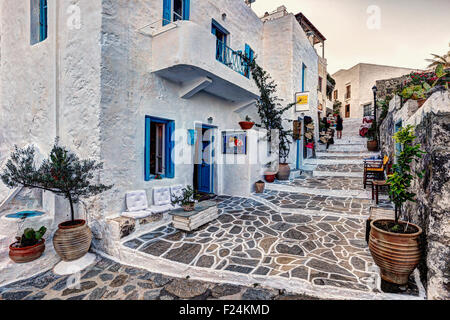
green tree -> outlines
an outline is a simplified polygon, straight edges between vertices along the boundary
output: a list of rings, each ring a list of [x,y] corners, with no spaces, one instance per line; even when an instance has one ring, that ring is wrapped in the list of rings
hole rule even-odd
[[[394,173],[389,176],[387,181],[390,186],[389,193],[395,205],[395,219],[396,227],[399,228],[398,220],[402,212],[403,204],[408,201],[415,202],[415,198],[416,194],[410,191],[411,183],[414,178],[414,174],[421,178],[423,177],[423,172],[414,171],[411,167],[413,160],[417,160],[422,158],[422,155],[426,153],[420,149],[421,145],[413,143],[416,138],[413,132],[414,126],[409,125],[401,130],[394,135],[394,140],[402,145],[402,150],[397,158],[397,164],[393,165]]]
[[[278,130],[279,134],[279,158],[282,163],[286,163],[290,153],[290,149],[292,141],[292,130],[286,130],[283,125],[283,121],[289,122],[292,120],[283,119],[284,113],[293,107],[296,103],[291,103],[286,106],[281,105],[281,101],[276,94],[277,90],[277,86],[269,73],[256,63],[256,58],[250,61],[246,56],[242,56],[245,62],[249,67],[254,81],[260,92],[260,96],[256,103],[258,114],[261,120],[261,124],[256,124],[256,126],[261,127],[267,130],[269,142],[271,130]]]
[[[112,188],[112,185],[95,184],[92,182],[95,172],[103,168],[103,164],[92,160],[80,160],[77,155],[69,151],[64,147],[60,146],[57,138],[48,158],[43,161],[38,169],[35,165],[35,150],[33,146],[21,149],[16,146],[10,157],[0,177],[4,184],[11,188],[22,186],[28,188],[46,190],[67,198],[70,204],[71,214],[71,220],[75,221],[74,208],[74,203],[78,203],[81,198],[88,198],[101,193]]]

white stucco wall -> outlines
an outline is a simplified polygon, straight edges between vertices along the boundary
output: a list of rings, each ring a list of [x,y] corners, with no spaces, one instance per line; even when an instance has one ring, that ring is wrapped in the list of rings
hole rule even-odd
[[[1,148],[9,152],[15,143],[22,147],[28,144],[33,144],[45,155],[50,151],[56,136],[60,136],[61,143],[78,153],[81,158],[99,157],[98,122],[100,94],[100,13],[101,9],[99,0],[81,1],[77,3],[81,13],[81,29],[69,27],[73,13],[67,10],[74,1],[66,0],[48,0],[48,38],[38,44],[30,45],[30,1],[1,1],[2,50],[0,88],[3,93],[0,102],[0,123],[3,139]],[[49,206],[56,211],[56,223],[66,219],[69,215],[66,200],[61,200]],[[1,199],[9,192],[2,184]]]
[[[317,84],[318,74],[318,56],[293,14],[289,14],[280,18],[268,20],[264,24],[264,31],[263,35],[264,43],[263,65],[264,69],[268,71],[278,86],[278,94],[279,98],[283,99],[282,106],[294,102],[295,96],[295,92],[302,92],[302,64],[304,63],[307,67],[305,82],[305,91],[310,91],[310,111],[302,113],[295,112],[295,106],[285,114],[288,119],[295,120],[300,116],[311,116],[316,124],[316,130],[315,137],[318,138],[318,108]],[[297,145],[295,141],[291,147],[290,160],[291,168],[295,168],[297,153]],[[286,123],[287,127],[292,128],[292,123]]]
[[[193,164],[178,163],[182,157],[191,158],[194,151],[185,138],[176,142],[176,156],[175,179],[144,181],[144,145],[145,115],[175,120],[175,127],[183,133],[201,123],[217,126],[216,152],[217,168],[214,178],[214,193],[244,196],[250,194],[254,182],[262,177],[261,165],[248,163],[255,154],[233,157],[239,164],[223,164],[220,130],[240,130],[238,123],[248,116],[257,121],[256,109],[251,105],[243,109],[230,99],[223,99],[202,91],[187,99],[180,98],[180,89],[184,84],[165,80],[154,73],[154,38],[138,29],[162,19],[162,1],[82,0],[75,2],[80,13],[81,23],[79,29],[73,22],[74,11],[68,10],[73,0],[49,0],[49,38],[38,44],[30,46],[30,14],[28,1],[14,3],[7,1],[1,2],[1,78],[0,121],[3,137],[2,148],[10,151],[14,143],[22,146],[29,143],[36,144],[42,153],[48,153],[56,136],[60,136],[62,143],[83,158],[94,158],[104,162],[104,169],[97,179],[103,183],[114,184],[113,189],[87,202],[91,225],[97,238],[107,235],[106,218],[119,215],[125,209],[125,193],[130,190],[145,189],[152,204],[152,187],[193,183]],[[302,61],[307,65],[306,90],[311,92],[312,109],[309,114],[317,120],[317,55],[292,14],[264,24],[242,0],[211,1],[201,0],[191,2],[190,20],[206,34],[211,34],[211,18],[215,19],[230,32],[228,45],[235,50],[245,50],[245,43],[250,45],[261,63],[279,85],[279,96],[287,103],[293,101],[295,92],[301,91]],[[55,223],[67,219],[69,211],[65,199],[55,200],[47,194],[44,204],[56,215]],[[290,162],[295,165],[296,147],[293,143]],[[249,133],[249,144],[256,144],[256,133]],[[235,72],[229,69],[214,70],[220,78],[222,72]],[[288,116],[292,119],[297,118],[293,110]],[[192,52],[202,50],[197,46],[192,46]],[[211,62],[217,63],[213,54]],[[85,211],[79,210],[81,218]],[[178,153],[184,149],[184,156]]]
[[[363,118],[364,110],[363,106],[370,103],[373,103],[373,95],[372,88],[375,84],[377,80],[380,80],[393,78],[408,74],[416,70],[405,68],[360,63],[349,69],[345,70],[340,70],[331,76],[336,80],[335,90],[338,90],[338,100],[342,102],[341,116],[345,116],[345,105],[350,105],[350,118]],[[346,88],[347,84],[351,84],[351,99],[345,99]]]

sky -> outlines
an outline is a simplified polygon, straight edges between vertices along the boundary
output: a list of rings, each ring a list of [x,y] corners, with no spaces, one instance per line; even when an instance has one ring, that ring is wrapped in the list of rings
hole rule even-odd
[[[359,63],[369,63],[410,68],[423,69],[429,64],[424,60],[430,57],[430,53],[442,55],[449,51],[450,35],[450,0],[304,0],[257,0],[252,5],[253,10],[261,17],[266,11],[271,12],[281,5],[285,5],[290,13],[302,12],[327,39],[325,43],[325,57],[328,61],[328,72],[332,74],[341,69],[347,69]]]

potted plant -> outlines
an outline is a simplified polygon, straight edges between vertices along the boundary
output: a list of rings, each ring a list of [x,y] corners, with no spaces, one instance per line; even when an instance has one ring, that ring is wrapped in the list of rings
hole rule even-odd
[[[37,231],[31,228],[25,229],[22,236],[15,238],[18,240],[9,246],[9,256],[14,262],[19,263],[25,263],[33,261],[37,259],[41,256],[45,249],[45,240],[43,237],[47,230],[44,226]]]
[[[278,179],[283,180],[289,179],[290,173],[290,168],[286,161],[288,158],[293,134],[292,130],[285,130],[283,122],[291,122],[293,120],[283,119],[283,114],[294,106],[297,103],[291,103],[283,107],[280,102],[282,101],[276,94],[277,90],[277,86],[269,74],[261,66],[256,63],[256,58],[250,59],[241,53],[241,57],[250,68],[253,79],[260,92],[260,96],[256,103],[257,111],[262,123],[257,126],[264,128],[267,132],[267,140],[270,144],[272,137],[271,135],[273,130],[278,132],[279,145],[278,154],[280,162],[278,174]],[[277,173],[272,171],[267,171],[265,174],[265,180],[270,183],[274,181]]]
[[[258,193],[264,193],[265,185],[264,181],[260,180],[255,183],[255,192]]]
[[[81,160],[73,153],[68,151],[65,147],[59,146],[57,138],[48,158],[43,161],[38,169],[35,165],[35,151],[33,146],[21,149],[16,146],[1,176],[2,181],[10,188],[21,186],[32,189],[40,189],[52,192],[67,199],[70,205],[71,220],[61,223],[53,238],[54,248],[63,261],[72,261],[83,257],[89,250],[92,239],[92,234],[84,219],[75,219],[74,206],[82,198],[87,198],[109,190],[112,186],[100,184],[93,184],[94,172],[102,169],[103,164],[92,160]]]
[[[404,203],[408,201],[415,201],[415,194],[409,190],[413,177],[414,172],[420,178],[422,177],[422,172],[415,172],[411,168],[411,164],[413,160],[420,159],[425,152],[420,150],[420,144],[414,144],[415,137],[413,133],[413,126],[410,125],[397,132],[394,136],[395,141],[401,144],[402,150],[398,156],[397,163],[393,167],[394,173],[389,176],[387,181],[390,187],[389,194],[395,205],[395,220],[383,219],[375,220],[371,222],[371,227],[369,245],[370,251],[376,264],[380,267],[382,279],[386,281],[400,285],[405,285],[408,281],[409,275],[414,271],[420,260],[421,254],[419,238],[422,233],[422,229],[418,226],[409,222],[399,221]],[[408,216],[408,221],[411,220]]]
[[[242,130],[248,130],[252,129],[255,124],[247,114],[245,121],[238,122]]]
[[[192,186],[191,187],[190,185],[185,188],[183,188],[180,196],[172,195],[173,198],[172,203],[174,205],[180,205],[183,209],[184,211],[189,212],[194,211],[195,209],[195,200],[197,197],[197,195]]]
[[[377,129],[377,123],[374,121],[368,131],[366,136],[367,140],[367,147],[368,151],[377,151],[378,149]]]

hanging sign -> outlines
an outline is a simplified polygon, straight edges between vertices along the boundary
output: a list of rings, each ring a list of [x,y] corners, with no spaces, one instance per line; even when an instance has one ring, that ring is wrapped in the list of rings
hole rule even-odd
[[[295,108],[296,112],[306,112],[310,111],[309,98],[309,92],[302,92],[300,93],[296,93],[295,96],[295,101],[296,103]]]

